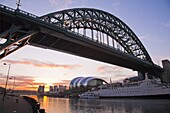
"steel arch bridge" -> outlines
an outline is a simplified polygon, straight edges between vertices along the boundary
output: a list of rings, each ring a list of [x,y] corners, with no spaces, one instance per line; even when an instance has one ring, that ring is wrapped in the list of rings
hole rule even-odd
[[[84,57],[124,67],[143,72],[155,73],[159,73],[163,71],[161,67],[158,66],[153,63],[151,58],[143,45],[139,39],[131,29],[122,21],[118,18],[111,14],[97,9],[85,8],[78,8],[65,10],[52,13],[39,17],[30,13],[17,9],[16,10],[0,4],[0,20],[1,24],[0,28],[0,59],[8,55],[18,49],[28,44],[33,46],[56,50],[59,51],[63,51],[67,53],[73,54]]]
[[[79,8],[75,9],[70,9],[57,12],[48,14],[41,17],[43,20],[49,23],[53,24],[57,26],[62,27],[74,32],[77,31],[79,34],[79,29],[83,29],[83,34],[81,35],[87,36],[86,29],[90,29],[91,35],[90,39],[98,43],[103,44],[107,46],[111,46],[114,47],[116,41],[119,47],[116,48],[120,50],[122,46],[122,48],[124,52],[139,58],[141,59],[152,63],[151,57],[149,55],[145,48],[141,42],[132,30],[122,21],[118,18],[111,14],[103,11],[102,10],[86,8]],[[97,36],[95,38],[94,35],[94,30],[98,31],[96,32]],[[104,32],[104,37],[103,35]]]

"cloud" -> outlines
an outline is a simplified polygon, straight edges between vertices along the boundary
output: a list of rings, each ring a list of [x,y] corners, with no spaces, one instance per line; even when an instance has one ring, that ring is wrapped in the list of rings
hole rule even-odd
[[[34,82],[34,78],[36,77],[30,76],[26,76],[22,75],[24,76],[20,75],[17,75],[13,76],[9,76],[9,80],[14,80],[14,79],[18,82],[30,82],[30,83]],[[0,73],[0,79],[6,79],[7,77],[8,76],[2,73]]]
[[[150,38],[147,36],[140,36],[138,37],[140,40],[144,40]]]
[[[56,6],[56,7],[61,9],[68,8],[73,2],[73,0],[48,0],[51,6]]]
[[[143,35],[142,35],[138,37],[140,41],[147,41],[160,40],[159,38],[155,36],[151,36],[147,34]]]
[[[16,76],[15,83],[15,90],[37,90],[39,86],[40,85],[44,85],[45,87],[46,83],[36,82],[35,81],[35,77],[31,76]]]
[[[110,78],[112,81],[113,82],[120,82],[126,78],[133,77],[133,76],[137,76],[136,72],[132,71],[132,70],[117,66],[102,66],[98,67],[96,71],[102,79],[108,82],[110,82]]]
[[[136,75],[132,72],[123,72],[123,70],[120,72],[116,72],[107,74],[107,76],[102,76],[98,77],[110,83],[110,78],[113,84],[114,81],[115,82],[121,82],[126,78],[132,77]]]
[[[15,85],[18,86],[23,87],[21,86],[34,85],[32,86],[37,85],[35,82],[35,77],[31,76],[19,75],[15,75],[14,77],[10,77],[12,78],[11,81],[14,81],[15,79]]]
[[[120,72],[123,68],[122,67],[114,66],[102,66],[98,67],[96,71],[98,72],[96,73],[105,74],[117,72]]]
[[[44,62],[36,60],[30,59],[25,59],[21,60],[5,60],[2,62],[6,62],[12,64],[18,64],[31,65],[35,67],[48,68],[60,68],[69,69],[73,69],[81,67],[82,66],[77,64],[75,65],[70,65],[56,64],[49,62]]]
[[[63,85],[69,86],[71,80],[61,80],[61,82],[53,83],[53,85],[58,85],[56,86]]]
[[[146,43],[151,42],[153,43],[153,41],[155,41],[162,42],[163,40],[158,36],[153,35],[149,35],[145,34],[147,35],[142,35],[138,37],[140,41],[144,42],[148,42]]]
[[[7,80],[7,75],[2,73],[0,73],[0,86],[4,87],[5,86],[6,78]],[[8,80],[10,80],[11,76],[10,78],[10,75]]]
[[[25,75],[21,76],[17,76],[16,74],[15,79],[16,81],[21,82],[27,82],[31,83],[35,81],[34,78],[36,77],[28,76],[23,76]]]
[[[162,60],[170,60],[170,53],[168,57],[168,53],[166,56],[162,54],[158,54],[160,55],[153,55],[152,57],[152,61],[153,59],[154,63],[162,67],[163,67],[162,64]]]
[[[9,76],[8,83],[8,88],[12,88],[14,84],[14,80],[15,82],[16,89],[25,89],[25,87],[29,87],[27,86],[36,88],[40,85],[46,85],[46,83],[35,82],[35,77],[33,76],[19,75],[15,75],[13,76]],[[0,86],[4,87],[6,79],[7,76],[2,73],[0,73]]]

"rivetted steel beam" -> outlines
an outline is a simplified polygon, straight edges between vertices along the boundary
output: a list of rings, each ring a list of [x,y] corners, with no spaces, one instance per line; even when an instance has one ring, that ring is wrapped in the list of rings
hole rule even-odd
[[[31,30],[27,29],[22,26],[16,26],[13,24],[10,28],[5,31],[1,33],[0,34],[0,59],[1,59],[11,53],[24,46],[30,43],[29,42],[29,41],[32,35],[33,35],[38,32],[36,30],[32,30],[31,28]]]
[[[101,35],[100,34],[103,33],[109,36],[114,40],[118,42],[124,49],[127,53],[139,58],[148,62],[153,63],[152,60],[143,45],[133,31],[123,22],[118,18],[113,15],[101,10],[86,8],[76,8],[74,9],[70,9],[56,12],[45,15],[41,17],[44,21],[51,23],[55,24],[54,25],[66,28],[66,26],[69,26],[70,29],[68,30],[74,29],[74,31],[76,27],[78,34],[80,29],[84,30],[84,34],[86,35],[85,31],[88,29],[95,30],[100,33],[97,38],[98,42],[96,43],[105,44],[103,43],[105,39],[101,39]],[[135,51],[132,46],[135,45],[138,49],[139,47],[138,51],[142,51],[139,53],[143,53],[143,54],[136,56],[135,55]],[[106,45],[110,46],[108,42],[109,41],[105,41]],[[92,34],[92,39],[94,38]]]

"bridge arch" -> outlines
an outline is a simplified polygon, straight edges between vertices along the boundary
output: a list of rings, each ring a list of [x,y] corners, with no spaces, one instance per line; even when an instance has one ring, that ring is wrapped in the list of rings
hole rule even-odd
[[[129,54],[146,61],[153,63],[151,58],[143,45],[139,39],[135,34],[125,23],[115,16],[111,14],[101,10],[89,8],[76,8],[74,9],[69,9],[56,12],[45,15],[40,18],[43,19],[43,20],[54,25],[61,27],[73,32],[79,33],[80,29],[84,33],[80,33],[84,36],[88,36],[86,35],[90,33],[91,37],[89,37],[89,38],[97,43],[103,44],[107,46],[112,47],[115,49],[115,44],[117,44],[117,49],[122,48],[123,52]],[[96,37],[95,35],[96,32]]]

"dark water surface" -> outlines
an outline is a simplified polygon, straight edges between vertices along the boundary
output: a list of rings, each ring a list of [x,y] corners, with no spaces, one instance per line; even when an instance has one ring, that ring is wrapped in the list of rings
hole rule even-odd
[[[46,111],[46,113],[170,113],[170,99],[162,99],[164,100],[158,99],[78,99],[60,98],[56,98],[44,96],[45,97],[38,98],[39,103],[40,101],[41,107],[42,109],[43,107]]]

